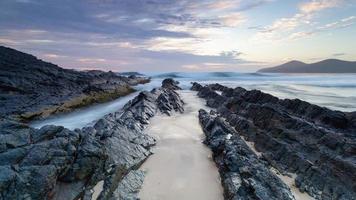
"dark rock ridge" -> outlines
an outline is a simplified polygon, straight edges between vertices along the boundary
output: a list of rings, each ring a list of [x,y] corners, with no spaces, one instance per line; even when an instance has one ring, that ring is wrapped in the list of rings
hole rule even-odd
[[[0,116],[5,116],[12,115],[26,121],[36,118],[46,117],[54,113],[67,112],[77,108],[86,106],[93,103],[98,103],[111,100],[135,91],[131,86],[148,82],[149,79],[141,77],[128,78],[128,77],[119,76],[112,72],[105,72],[96,70],[83,72],[60,68],[56,65],[40,60],[33,56],[16,50],[0,46]]]
[[[276,73],[356,73],[356,62],[345,61],[341,60],[333,59],[327,59],[329,60],[324,60],[319,62],[308,64],[298,61],[291,61],[287,63],[275,67],[267,68],[260,69],[258,72]]]
[[[257,156],[246,144],[240,137],[238,133],[220,117],[208,113],[204,110],[199,110],[199,116],[200,122],[206,135],[205,142],[213,151],[213,158],[216,163],[222,178],[225,199],[233,200],[242,199],[250,200],[259,199],[264,199],[277,200],[281,199],[286,200],[293,200],[294,198],[290,191],[289,187],[282,182],[278,177],[269,170],[265,161],[260,160]]]
[[[59,126],[46,126],[39,129],[33,129],[22,123],[2,118],[0,122],[0,200],[15,199],[59,199],[68,200],[81,199],[85,200],[92,199],[94,187],[100,199],[137,199],[136,194],[143,181],[143,173],[137,169],[151,153],[149,148],[155,144],[155,139],[143,133],[151,118],[157,113],[183,112],[183,102],[175,91],[167,88],[157,88],[150,92],[144,91],[125,105],[123,109],[107,115],[98,121],[94,126],[72,131]]]
[[[262,153],[262,159],[282,173],[296,173],[295,184],[302,192],[306,192],[317,199],[329,200],[340,199],[345,200],[356,199],[356,112],[349,113],[331,110],[296,99],[281,99],[257,90],[248,91],[239,87],[233,89],[217,84],[204,86],[194,83],[192,89],[198,91],[198,95],[207,100],[207,105],[216,109],[217,114],[226,120],[230,126],[236,130],[233,135],[243,136],[246,140],[254,142],[255,148]]]
[[[179,82],[174,80],[175,79],[169,78],[165,78],[167,79],[164,79],[162,83],[162,87],[165,88],[176,90],[180,90],[183,89],[178,86],[179,84]]]

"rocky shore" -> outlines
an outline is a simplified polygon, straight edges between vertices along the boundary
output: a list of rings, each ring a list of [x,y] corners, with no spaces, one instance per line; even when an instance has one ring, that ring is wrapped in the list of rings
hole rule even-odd
[[[112,72],[92,71],[81,72],[61,68],[53,64],[42,61],[33,56],[8,48],[0,47],[0,200],[15,199],[30,199],[87,200],[94,199],[107,200],[122,199],[129,200],[138,199],[138,193],[142,186],[145,173],[139,168],[152,153],[150,148],[156,144],[156,139],[144,132],[150,123],[150,119],[158,113],[170,116],[174,112],[184,112],[183,101],[176,91],[181,89],[178,82],[170,78],[163,80],[161,87],[142,92],[119,110],[115,110],[97,121],[93,126],[72,130],[59,126],[45,126],[39,129],[31,128],[26,122],[39,118],[44,118],[56,113],[68,112],[81,107],[110,100],[134,92],[133,86],[150,81],[150,79],[130,73],[122,77]],[[248,91],[241,87],[230,88],[217,84],[203,86],[193,82],[192,90],[197,91],[199,97],[204,99],[212,111],[200,110],[199,115],[200,124],[205,135],[204,143],[212,150],[214,162],[218,168],[224,190],[224,197],[228,200],[271,200],[315,199],[320,200],[356,200],[356,112],[343,112],[331,110],[296,99],[281,99],[257,90]],[[190,123],[180,122],[184,126],[194,132]],[[186,113],[192,113],[192,107],[187,106]],[[168,117],[175,123],[176,118]],[[185,158],[187,162],[195,162]]]
[[[40,118],[44,118],[56,113],[69,112],[78,108],[87,106],[91,104],[109,101],[128,94],[135,90],[130,86],[149,82],[148,78],[132,76],[128,77],[120,76],[112,72],[105,72],[96,70],[84,72],[60,68],[56,65],[40,60],[33,56],[10,48],[0,46],[0,116],[4,116],[11,117],[24,122]]]
[[[279,199],[290,200],[294,199],[288,187],[272,172],[268,168],[265,162],[259,159],[258,157],[248,146],[232,127],[227,124],[224,119],[216,115],[207,113],[205,110],[199,110],[199,116],[200,122],[206,135],[205,143],[212,149],[214,159],[219,169],[223,181],[224,193],[225,199],[266,199],[277,200]]]
[[[306,192],[315,199],[330,200],[351,200],[356,198],[356,114],[330,110],[298,99],[281,99],[257,90],[248,91],[240,87],[230,88],[217,84],[203,86],[197,83],[193,83],[192,90],[198,91],[199,97],[206,99],[207,103],[214,110],[209,113],[203,110],[200,111],[200,122],[207,137],[205,142],[213,151],[213,157],[219,169],[225,191],[225,199],[293,199],[289,190],[283,182],[272,173],[273,169],[284,175],[295,175],[295,185],[302,192]],[[259,156],[246,143],[253,142],[253,149],[258,150]]]
[[[172,89],[178,86],[164,84],[162,88],[157,88],[149,92],[142,92],[135,98],[126,104],[124,108],[106,116],[98,121],[93,127],[88,127],[71,131],[60,126],[46,126],[39,129],[33,129],[22,123],[2,118],[0,124],[0,199],[61,199],[65,200],[78,199],[91,199],[95,196],[99,199],[136,199],[136,193],[143,181],[144,174],[138,168],[151,153],[150,149],[155,143],[155,139],[143,133],[144,128],[148,126],[149,120],[158,112],[169,114],[173,112],[183,112],[183,102],[178,94]],[[175,85],[176,82],[169,81]]]

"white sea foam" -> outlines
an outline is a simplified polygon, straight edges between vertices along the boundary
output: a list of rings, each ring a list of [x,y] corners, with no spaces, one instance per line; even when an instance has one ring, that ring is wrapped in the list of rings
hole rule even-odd
[[[129,100],[135,97],[138,93],[136,92],[131,94],[124,97],[119,98],[113,101],[106,103],[90,106],[86,108],[71,112],[72,113],[62,114],[57,116],[51,117],[45,120],[34,121],[30,124],[32,127],[39,128],[46,125],[60,125],[72,130],[76,128],[81,128],[99,119],[109,113],[117,111],[123,107]]]

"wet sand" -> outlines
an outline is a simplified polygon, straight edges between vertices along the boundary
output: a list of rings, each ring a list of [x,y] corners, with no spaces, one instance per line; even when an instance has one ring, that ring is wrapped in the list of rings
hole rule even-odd
[[[103,191],[104,181],[101,181],[97,183],[93,189],[94,193],[93,191],[92,199],[94,200],[98,199],[99,196],[102,191]]]
[[[295,174],[290,174],[290,176],[283,175],[279,173],[276,169],[272,168],[271,171],[275,173],[286,185],[288,185],[292,193],[296,200],[314,200],[314,198],[309,195],[309,194],[305,192],[303,194],[295,185],[295,178],[298,176]]]
[[[175,114],[170,117],[162,115],[158,115],[152,119],[149,127],[146,132],[154,136],[158,139],[157,146],[153,149],[154,153],[143,165],[141,169],[146,171],[146,175],[142,190],[139,195],[142,200],[223,200],[223,190],[221,186],[219,174],[217,169],[211,158],[211,151],[202,142],[204,135],[201,129],[198,118],[198,110],[201,108],[206,108],[204,100],[198,98],[195,92],[189,91],[180,91],[181,96],[186,103],[184,114]]]

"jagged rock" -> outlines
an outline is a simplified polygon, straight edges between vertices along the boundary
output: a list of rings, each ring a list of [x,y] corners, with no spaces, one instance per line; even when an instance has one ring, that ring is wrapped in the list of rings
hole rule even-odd
[[[209,106],[214,107],[218,115],[224,118],[237,132],[238,136],[243,136],[249,141],[254,142],[256,149],[262,153],[262,158],[282,173],[297,173],[295,184],[300,190],[308,193],[316,199],[330,200],[339,199],[355,199],[356,193],[356,162],[355,157],[356,153],[355,122],[354,114],[331,110],[296,99],[281,99],[257,90],[248,91],[242,88],[235,88],[219,87],[215,84],[204,86],[194,86],[198,91],[199,96],[206,99]],[[216,93],[217,89],[221,91],[221,95]]]
[[[222,182],[224,189],[224,193],[225,199],[233,200],[238,199],[246,199],[277,200],[282,199],[286,200],[294,198],[287,185],[286,185],[274,174],[269,170],[267,164],[258,159],[257,155],[253,152],[233,129],[225,122],[223,118],[211,115],[204,110],[199,110],[199,118],[205,134],[206,134],[205,143],[213,150],[213,158],[216,163],[222,178]]]
[[[83,187],[85,187],[85,181],[77,181],[73,182],[68,182],[70,183],[62,182],[57,182],[56,186],[55,186],[53,199],[58,200],[78,199],[82,196]],[[85,199],[84,196],[83,199]]]
[[[199,91],[204,87],[198,83],[194,82],[191,82],[192,85],[191,90],[195,91]]]
[[[78,199],[92,199],[93,190],[100,180],[104,182],[102,191],[100,191],[99,199],[109,199],[114,195],[124,195],[117,188],[126,188],[127,199],[134,196],[135,187],[139,185],[143,175],[136,170],[151,154],[150,149],[155,143],[155,139],[143,133],[144,128],[149,125],[149,120],[158,112],[169,114],[176,111],[183,111],[183,104],[178,94],[169,88],[159,88],[149,92],[142,92],[136,97],[125,105],[123,109],[107,115],[98,121],[94,126],[72,131],[59,126],[45,126],[40,129],[33,129],[24,124],[4,118],[0,120],[0,199]]]
[[[169,78],[165,79],[162,82],[162,88],[164,88],[174,90],[180,90],[182,89],[178,86],[179,84],[179,82],[174,80],[175,79]]]
[[[67,130],[62,127],[48,126],[38,130],[33,129],[17,122],[2,119],[0,124],[1,137],[5,139],[4,143],[9,144],[13,144],[12,140],[16,140],[19,138],[10,137],[6,137],[10,134],[19,133],[26,135],[27,141],[20,146],[12,145],[7,145],[8,148],[0,154],[0,166],[5,169],[0,171],[0,176],[8,175],[4,180],[0,180],[0,185],[6,185],[5,189],[1,191],[0,199],[23,199],[27,198],[38,199],[48,199],[52,197],[52,193],[58,178],[64,172],[69,169],[70,164],[74,158],[76,153],[76,148],[79,144],[79,133]]]
[[[111,196],[110,200],[118,200],[116,199],[125,200],[139,200],[138,195],[139,192],[143,184],[145,173],[141,170],[132,170],[134,171],[130,171],[128,175],[123,179],[117,188],[114,192],[112,198]]]
[[[163,113],[170,115],[170,113],[169,111],[173,110],[177,112],[183,113],[184,112],[184,108],[183,107],[184,103],[180,98],[177,92],[173,90],[169,90],[163,89],[166,90],[164,93],[162,93],[158,96],[157,103],[159,110]]]
[[[117,188],[129,171],[137,169],[147,158],[151,153],[148,149],[155,144],[155,140],[151,137],[142,133],[142,131],[149,123],[149,119],[154,116],[157,111],[170,115],[170,112],[179,111],[183,110],[182,101],[177,93],[170,89],[162,88],[158,89],[155,89],[150,92],[141,92],[137,97],[132,100],[123,108],[123,112],[109,115],[104,118],[106,124],[105,126],[110,128],[105,130],[105,135],[109,135],[111,136],[105,139],[105,148],[109,155],[109,159],[106,165],[111,167],[108,170],[110,175],[104,180],[104,189],[99,198],[100,199],[107,199]],[[175,96],[173,97],[162,100],[161,96]],[[103,124],[104,122],[98,122],[99,124]],[[160,105],[170,105],[161,107],[163,106]],[[95,127],[99,126],[98,123]]]
[[[96,70],[84,72],[85,71],[77,71],[61,68],[56,65],[40,60],[33,56],[8,48],[0,46],[0,106],[0,116],[3,117],[11,115],[24,121],[28,121],[37,118],[43,118],[55,113],[68,112],[80,107],[83,107],[93,103],[98,103],[111,100],[125,95],[134,91],[132,85],[149,82],[149,78],[139,77],[135,77],[131,78],[120,76],[112,72],[105,72]]]

